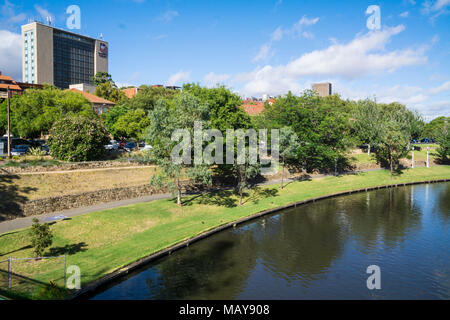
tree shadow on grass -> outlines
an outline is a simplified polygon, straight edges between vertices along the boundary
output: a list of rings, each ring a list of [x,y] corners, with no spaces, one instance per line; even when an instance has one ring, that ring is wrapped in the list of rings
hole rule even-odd
[[[37,190],[37,188],[32,188],[28,187],[22,188],[17,186],[14,181],[21,178],[17,175],[5,174],[0,173],[0,222],[11,219],[13,219],[24,216],[23,211],[21,205],[28,201],[28,198],[22,194],[28,194],[32,192]]]
[[[4,252],[0,252],[0,256],[4,256],[14,253],[24,250],[29,249],[33,248],[32,247],[31,245],[26,245],[28,246],[25,246],[21,248],[8,252],[2,253]]]
[[[201,204],[208,205],[223,206],[228,208],[232,208],[237,206],[237,199],[233,198],[234,194],[232,190],[224,190],[223,191],[219,191],[201,194],[194,197],[188,200],[183,203],[184,206],[190,206],[194,204]]]
[[[83,252],[87,250],[87,245],[84,241],[76,244],[69,244],[62,247],[56,247],[50,248],[49,252],[45,255],[48,256],[57,256],[67,254],[67,255],[71,255],[75,254],[79,252]]]
[[[278,189],[274,188],[263,188],[256,186],[247,193],[246,196],[247,197],[245,201],[243,201],[243,205],[249,202],[254,202],[252,203],[256,204],[261,200],[266,198],[275,197],[279,195],[279,193]]]

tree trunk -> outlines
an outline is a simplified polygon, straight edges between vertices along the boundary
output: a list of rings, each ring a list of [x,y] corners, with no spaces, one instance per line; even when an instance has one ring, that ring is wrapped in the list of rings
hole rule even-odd
[[[281,185],[281,189],[285,188],[284,187],[284,163],[283,161],[282,170],[282,174]]]
[[[241,185],[240,187],[239,190],[240,188],[239,194],[240,192],[240,198],[239,205],[242,206],[243,191],[243,189]]]
[[[179,179],[178,176],[176,180],[177,188],[177,205],[181,207],[182,206],[181,197],[182,193],[181,191],[181,187],[179,183]]]
[[[390,160],[390,180],[392,180],[393,168],[393,163],[391,158]]]
[[[371,147],[369,143],[368,145],[368,155],[370,156],[371,151]]]

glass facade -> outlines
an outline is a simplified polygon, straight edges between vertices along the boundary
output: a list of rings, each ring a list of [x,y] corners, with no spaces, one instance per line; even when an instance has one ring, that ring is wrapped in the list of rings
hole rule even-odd
[[[24,43],[25,65],[25,82],[28,83],[35,83],[35,60],[34,47],[35,43],[34,38],[34,32],[32,31],[28,31],[24,33]]]
[[[56,30],[54,30],[53,42],[54,52],[54,82],[55,86],[65,89],[69,87],[70,84],[77,84],[81,83],[92,84],[91,77],[94,77],[94,66],[95,40],[90,39]]]

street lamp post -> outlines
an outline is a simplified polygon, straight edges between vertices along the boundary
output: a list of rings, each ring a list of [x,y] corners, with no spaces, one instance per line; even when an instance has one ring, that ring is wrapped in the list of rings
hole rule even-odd
[[[412,148],[412,168],[414,168],[414,145]]]
[[[427,168],[429,168],[429,147],[427,147]]]
[[[10,126],[10,88],[11,87],[7,86],[7,134],[8,140],[7,138],[8,147],[7,145],[8,154],[8,158],[11,159],[11,145]]]

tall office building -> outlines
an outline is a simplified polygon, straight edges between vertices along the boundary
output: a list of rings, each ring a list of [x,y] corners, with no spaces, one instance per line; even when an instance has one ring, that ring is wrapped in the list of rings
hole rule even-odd
[[[34,22],[22,26],[23,54],[23,82],[42,84],[46,83],[51,84],[63,89],[69,88],[70,85],[83,83],[92,84],[91,77],[98,72],[108,72],[108,43],[105,41],[91,38],[74,33],[55,28],[38,22]]]
[[[312,85],[313,92],[314,90],[319,96],[324,97],[328,96],[332,94],[332,84],[330,83],[316,83]]]

